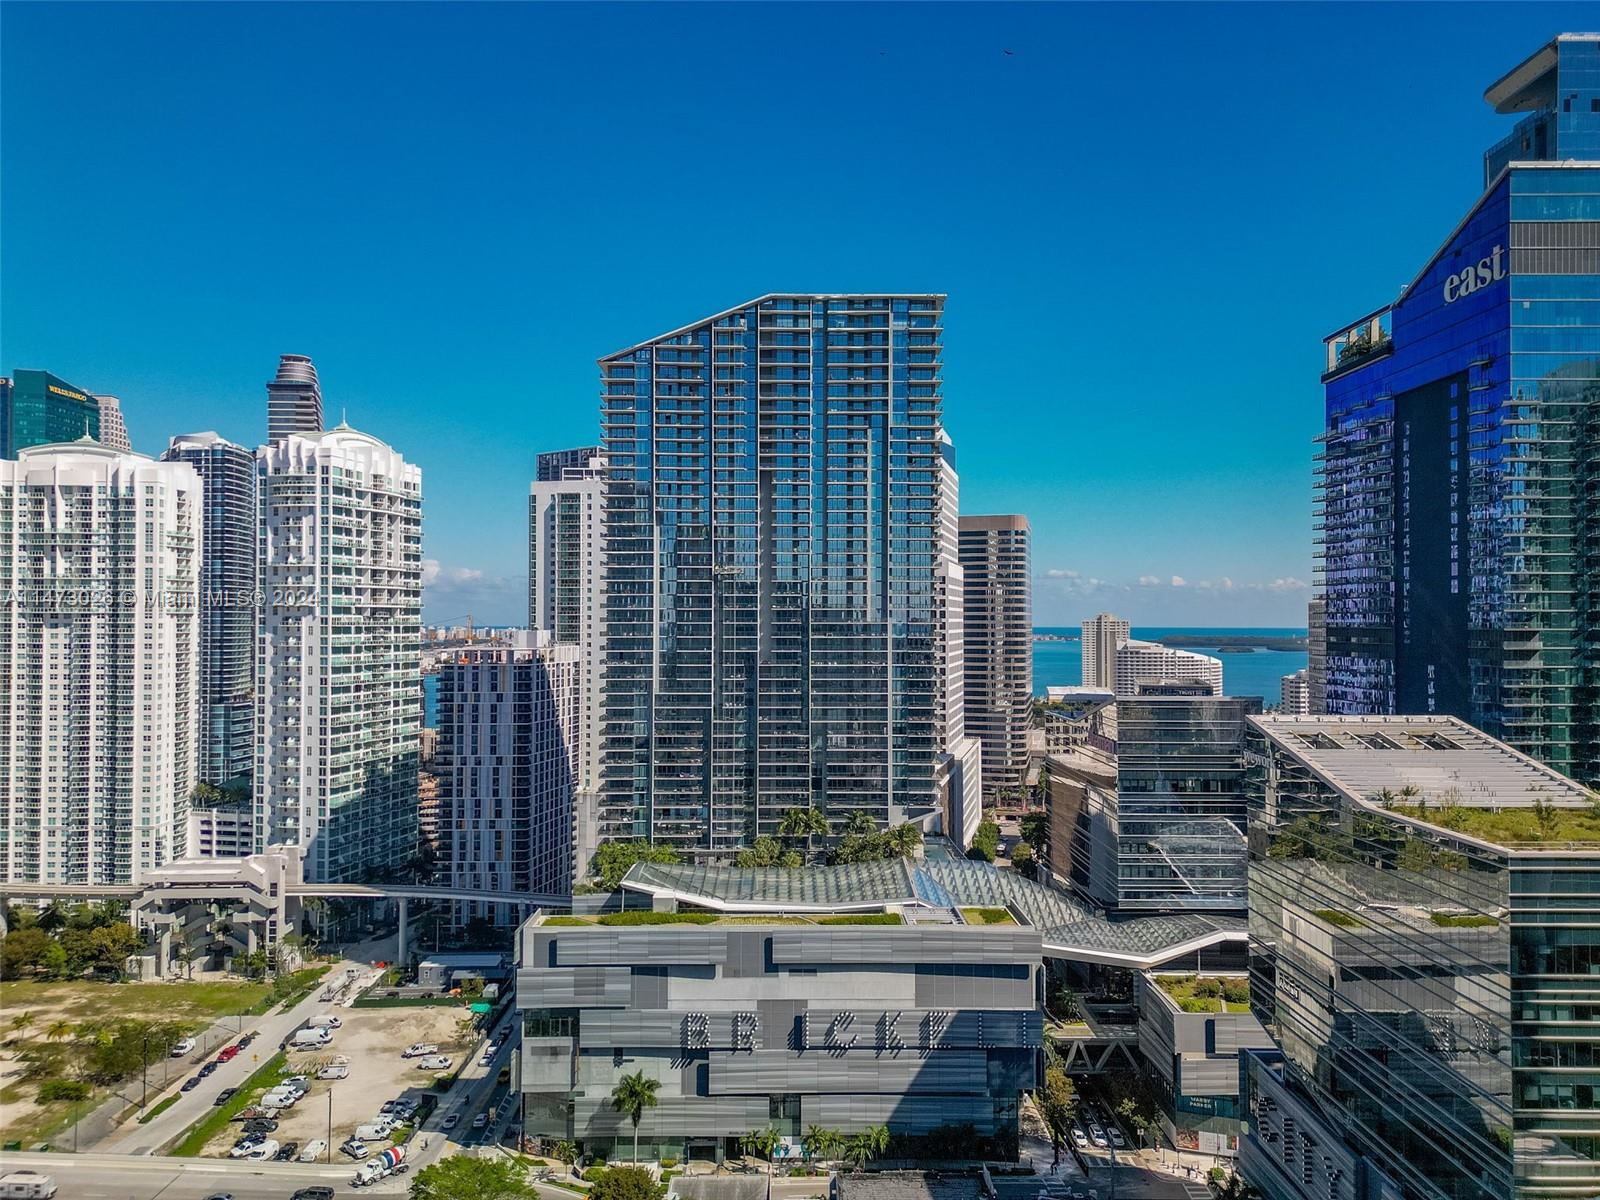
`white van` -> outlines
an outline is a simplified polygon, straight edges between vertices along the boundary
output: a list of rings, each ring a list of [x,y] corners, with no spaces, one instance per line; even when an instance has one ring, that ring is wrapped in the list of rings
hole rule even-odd
[[[383,1140],[389,1137],[395,1127],[392,1123],[385,1120],[380,1120],[372,1123],[359,1126],[354,1130],[353,1138],[364,1142]]]
[[[50,1200],[57,1195],[57,1186],[51,1176],[28,1170],[15,1170],[0,1176],[0,1200]]]
[[[321,1158],[328,1147],[328,1143],[323,1139],[317,1138],[305,1143],[298,1155],[298,1161],[304,1163],[314,1162]]]
[[[246,1160],[259,1162],[271,1160],[278,1152],[280,1148],[280,1143],[273,1139],[269,1138],[258,1145],[244,1156]]]
[[[174,1058],[180,1058],[186,1056],[194,1050],[196,1045],[195,1039],[186,1036],[174,1044],[169,1055]]]
[[[316,1048],[330,1044],[333,1036],[329,1030],[322,1028],[303,1028],[296,1031],[291,1038],[291,1047],[297,1049]]]
[[[309,1019],[308,1025],[314,1028],[339,1029],[342,1023],[340,1019],[330,1014],[320,1014]]]

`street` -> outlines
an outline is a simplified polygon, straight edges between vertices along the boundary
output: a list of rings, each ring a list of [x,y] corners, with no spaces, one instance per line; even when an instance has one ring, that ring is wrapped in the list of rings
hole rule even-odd
[[[52,1176],[58,1184],[60,1200],[203,1200],[218,1192],[229,1192],[238,1200],[286,1200],[296,1189],[313,1184],[332,1186],[342,1192],[354,1170],[350,1167],[304,1166],[293,1164],[250,1164],[210,1160],[57,1153],[0,1153],[0,1171],[25,1167]]]
[[[111,1154],[153,1154],[208,1114],[222,1089],[240,1086],[249,1076],[276,1053],[280,1043],[305,1020],[329,1007],[320,997],[324,983],[287,1013],[243,1018],[244,1030],[258,1030],[260,1036],[242,1053],[218,1069],[188,1094],[180,1093],[178,1101],[146,1125],[130,1120],[124,1127],[102,1140],[94,1149]],[[197,1073],[198,1066],[185,1061],[182,1073],[174,1071],[169,1089],[161,1095],[151,1093],[148,1105],[153,1106],[165,1095],[174,1093],[186,1079]],[[339,981],[347,967],[368,971],[358,963],[338,961],[324,980]]]

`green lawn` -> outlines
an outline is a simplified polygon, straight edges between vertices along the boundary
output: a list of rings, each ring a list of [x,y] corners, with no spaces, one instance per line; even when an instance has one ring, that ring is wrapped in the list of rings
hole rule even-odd
[[[138,1119],[138,1123],[147,1123],[152,1120],[174,1104],[181,1098],[181,1093],[175,1093],[151,1107]]]
[[[1188,976],[1157,976],[1154,981],[1160,989],[1173,999],[1184,1012],[1197,1013],[1244,1012],[1249,1010],[1247,981],[1241,979]]]
[[[28,1034],[29,1038],[43,1036],[39,1024],[65,1018],[74,1024],[120,1018],[162,1021],[201,1022],[250,1010],[270,993],[270,984],[225,981],[116,983],[71,981],[0,981],[0,1010],[9,1018],[26,1009],[34,1011],[35,1021]]]
[[[959,909],[963,918],[969,925],[992,925],[1015,924],[1015,920],[1005,907],[967,907]]]

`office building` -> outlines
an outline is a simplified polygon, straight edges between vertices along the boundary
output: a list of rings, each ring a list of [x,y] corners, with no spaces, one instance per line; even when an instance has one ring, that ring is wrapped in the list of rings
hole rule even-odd
[[[984,788],[989,797],[1022,787],[1028,770],[1028,741],[1033,690],[1030,531],[1025,515],[995,516],[961,516],[959,525],[960,563],[964,573],[967,716],[968,726],[982,744]]]
[[[125,453],[131,452],[132,448],[120,408],[120,403],[117,397],[109,395],[96,395],[94,399],[97,407],[99,419],[99,431],[98,440],[108,448]]]
[[[210,431],[174,436],[162,460],[188,463],[200,477],[204,493],[200,607],[201,737],[200,781],[220,786],[234,781],[248,787],[253,772],[256,665],[256,621],[261,608],[256,598],[259,515],[257,509],[256,462],[252,452]]]
[[[552,641],[544,631],[520,634],[517,646],[467,647],[443,662],[439,675],[437,772],[449,824],[441,836],[442,867],[452,888],[568,895],[574,882],[574,799],[580,763],[579,716],[584,659],[580,646]],[[476,917],[514,923],[520,915],[502,905],[457,903],[458,924]]]
[[[1273,1200],[1392,1196],[1415,1200],[1540,1200],[1600,1194],[1600,1107],[1596,1103],[1594,1014],[1600,1011],[1600,823],[1591,794],[1564,776],[1451,716],[1255,716],[1249,723],[1251,1001],[1284,1058],[1246,1060],[1252,1131],[1240,1153],[1246,1179]]]
[[[1485,99],[1501,114],[1524,114],[1508,137],[1486,153],[1484,190],[1395,301],[1342,326],[1325,339],[1326,420],[1317,458],[1319,549],[1316,584],[1326,604],[1327,710],[1334,714],[1453,714],[1580,780],[1600,780],[1599,608],[1600,512],[1592,498],[1600,449],[1600,324],[1593,312],[1600,261],[1600,116],[1596,78],[1600,34],[1561,35],[1488,88]]]
[[[1114,687],[1119,698],[1151,694],[1196,694],[1223,695],[1223,669],[1221,661],[1213,657],[1148,641],[1126,639],[1116,649]]]
[[[641,1159],[737,1157],[741,1134],[770,1127],[796,1149],[806,1127],[816,1125],[850,1134],[881,1124],[898,1136],[954,1135],[975,1138],[973,1158],[1016,1157],[1019,1093],[1034,1085],[1041,1044],[1041,933],[1028,927],[945,924],[851,925],[852,908],[844,924],[814,923],[791,915],[762,924],[760,911],[730,916],[728,923],[618,927],[578,922],[554,925],[537,916],[520,930],[516,997],[522,1016],[522,1085],[526,1136],[549,1140],[572,1139],[586,1153],[632,1156],[633,1124],[610,1101],[619,1078],[638,1072],[660,1082],[658,1102],[643,1112],[638,1127]],[[825,921],[830,910],[798,905]]]
[[[1261,712],[1261,700],[1251,697],[1149,695],[1119,698],[1114,704],[1092,707],[1080,718],[1081,736],[1075,748],[1050,754],[1045,763],[1050,834],[1046,851],[1047,868],[1057,883],[1074,888],[1096,904],[1120,913],[1197,911],[1241,914],[1245,908],[1246,818],[1244,734],[1246,717]]]
[[[324,429],[322,394],[315,365],[308,356],[287,354],[281,355],[275,378],[267,383],[268,442],[276,442],[296,434],[314,436]]]
[[[1243,973],[1205,974],[1145,972],[1137,978],[1138,1048],[1153,1078],[1161,1125],[1170,1144],[1179,1150],[1223,1156],[1234,1156],[1247,1116],[1241,1094],[1240,1051],[1249,1049],[1270,1050],[1274,1044],[1250,1010],[1248,978]]]
[[[938,554],[935,572],[935,641],[942,659],[936,700],[935,739],[941,750],[935,762],[935,793],[942,831],[961,849],[969,849],[983,817],[983,750],[980,741],[967,732],[965,580],[960,558],[959,517],[959,476],[956,470],[954,445],[947,433],[940,431],[939,533]]]
[[[0,460],[0,592],[11,598],[0,621],[0,851],[0,881],[57,884],[129,884],[185,852],[189,795],[198,777],[199,633],[194,597],[198,588],[202,498],[200,480],[189,466],[118,453],[88,440],[23,449],[16,460]]]
[[[605,460],[594,447],[537,455],[537,479],[529,487],[529,630],[547,630],[555,644],[576,646],[582,661],[582,687],[579,705],[579,765],[575,783],[581,795],[593,795],[599,785],[599,705],[602,652],[601,570],[605,552],[603,501]],[[593,850],[593,828],[583,840],[589,853]]]
[[[941,295],[767,295],[602,358],[606,530],[602,838],[645,836],[699,857],[720,858],[777,827],[788,809],[815,805],[837,828],[857,811],[884,825],[934,817],[938,675],[934,602],[939,514]]]
[[[100,410],[96,399],[89,393],[46,371],[22,369],[14,372],[10,379],[0,381],[0,458],[15,459],[23,449],[35,446],[74,442],[85,436],[98,440],[100,436]]]
[[[1081,645],[1082,683],[1085,688],[1115,689],[1117,650],[1130,638],[1130,623],[1107,613],[1101,613],[1082,623]]]
[[[1287,715],[1308,716],[1312,711],[1310,697],[1310,684],[1309,673],[1305,668],[1280,678],[1280,711]]]
[[[289,435],[258,450],[262,590],[267,602],[261,617],[257,686],[255,792],[258,848],[286,842],[304,846],[306,878],[316,882],[340,882],[403,866],[417,851],[418,751],[423,702],[419,673],[421,585],[421,471],[389,446],[342,423],[337,429],[311,436]]]

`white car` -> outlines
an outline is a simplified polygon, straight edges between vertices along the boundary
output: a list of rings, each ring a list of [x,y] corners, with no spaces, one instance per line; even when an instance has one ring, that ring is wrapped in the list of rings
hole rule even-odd
[[[1089,1146],[1089,1139],[1082,1129],[1075,1126],[1071,1130],[1072,1141],[1077,1148],[1084,1149]]]
[[[1118,1149],[1127,1149],[1127,1142],[1119,1128],[1115,1126],[1111,1126],[1106,1130],[1113,1146]]]
[[[368,1157],[372,1151],[364,1142],[352,1137],[339,1147],[341,1152],[358,1161]]]
[[[262,1139],[254,1137],[247,1137],[242,1139],[229,1149],[230,1158],[242,1158],[251,1153],[262,1144]]]
[[[416,1065],[418,1069],[438,1071],[447,1070],[452,1064],[452,1059],[445,1055],[430,1055],[419,1060]]]
[[[438,1053],[438,1044],[428,1043],[413,1043],[403,1051],[403,1057],[408,1058],[421,1057]]]
[[[196,1041],[192,1038],[185,1037],[174,1044],[169,1055],[174,1058],[184,1057],[193,1051],[196,1046]]]
[[[1095,1123],[1090,1125],[1089,1133],[1092,1143],[1098,1148],[1109,1148],[1109,1142],[1103,1129],[1099,1124]]]
[[[461,1113],[457,1111],[449,1114],[445,1117],[441,1124],[441,1130],[448,1131],[454,1129],[459,1123],[461,1119]]]
[[[278,1152],[280,1148],[280,1142],[270,1138],[257,1145],[244,1156],[246,1160],[259,1162],[271,1160]]]
[[[347,1078],[349,1074],[349,1067],[345,1065],[331,1065],[321,1068],[317,1073],[317,1078],[324,1080],[334,1080]]]
[[[473,1117],[472,1128],[477,1129],[483,1129],[487,1124],[487,1113],[483,1112],[479,1112]]]
[[[298,1161],[305,1163],[314,1162],[322,1156],[327,1149],[328,1143],[322,1139],[314,1139],[304,1144],[298,1155]]]

